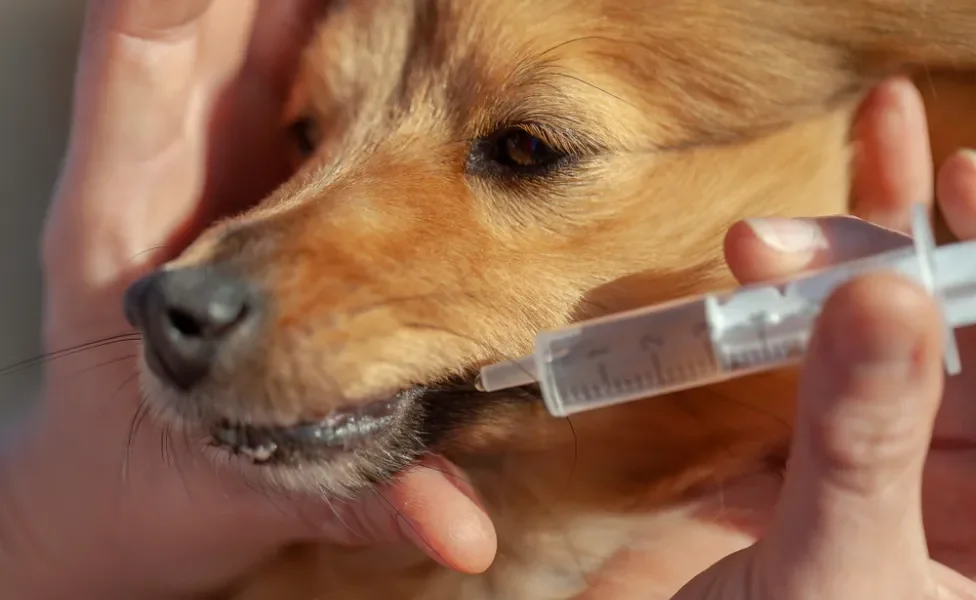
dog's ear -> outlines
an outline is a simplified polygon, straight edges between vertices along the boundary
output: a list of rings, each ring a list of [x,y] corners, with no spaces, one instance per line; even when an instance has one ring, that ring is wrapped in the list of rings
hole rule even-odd
[[[850,101],[878,81],[893,74],[924,75],[924,71],[976,71],[976,0],[604,0],[600,5],[607,18],[595,23],[590,29],[607,28],[590,42],[603,62],[609,56],[615,63],[612,73],[633,82],[633,97],[652,111],[664,109],[667,126],[645,133],[665,147],[711,138],[734,139],[803,119]]]
[[[966,70],[976,68],[976,0],[838,0],[823,3],[811,2],[806,10],[815,12],[815,18],[809,20],[818,35],[849,51],[856,69],[864,76],[881,76],[897,71],[931,69]]]

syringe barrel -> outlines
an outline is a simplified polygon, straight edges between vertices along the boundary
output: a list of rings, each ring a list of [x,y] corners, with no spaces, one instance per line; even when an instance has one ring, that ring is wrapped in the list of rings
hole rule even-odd
[[[906,247],[810,273],[795,279],[749,286],[611,315],[537,335],[534,355],[482,369],[486,391],[538,382],[548,411],[557,417],[710,384],[795,363],[805,355],[814,324],[828,297],[841,285],[861,275],[881,271],[900,273],[926,287],[942,306],[946,324],[946,370],[951,376],[960,370],[953,329],[976,323],[976,242],[957,244],[936,250],[925,207],[916,207],[913,220],[914,243],[906,239]]]
[[[564,416],[655,395],[676,391],[705,382],[715,382],[723,378],[715,360],[709,336],[703,297],[617,314],[577,324],[558,331],[540,333],[537,337],[535,359],[542,395],[549,412],[555,416]]]

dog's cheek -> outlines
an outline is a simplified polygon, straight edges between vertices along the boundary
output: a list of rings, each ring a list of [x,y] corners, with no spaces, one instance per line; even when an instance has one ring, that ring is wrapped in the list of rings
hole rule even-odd
[[[505,456],[520,452],[545,449],[552,444],[551,436],[546,433],[553,420],[546,411],[537,390],[525,388],[492,393],[464,392],[432,395],[423,399],[420,408],[420,423],[421,435],[425,446],[461,463],[491,456]]]

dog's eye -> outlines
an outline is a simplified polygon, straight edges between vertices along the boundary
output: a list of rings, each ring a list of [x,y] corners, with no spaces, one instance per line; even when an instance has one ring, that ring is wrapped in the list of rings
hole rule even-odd
[[[477,141],[472,148],[468,161],[468,172],[473,174],[501,176],[541,176],[560,166],[569,155],[554,148],[538,135],[534,135],[524,128],[518,127],[509,127]]]
[[[321,142],[320,131],[315,120],[309,117],[303,117],[293,122],[289,127],[289,133],[303,159],[312,155],[318,147]]]
[[[510,129],[502,134],[499,138],[496,159],[505,166],[518,169],[537,169],[547,167],[558,161],[564,155],[551,147],[544,141],[521,129]]]

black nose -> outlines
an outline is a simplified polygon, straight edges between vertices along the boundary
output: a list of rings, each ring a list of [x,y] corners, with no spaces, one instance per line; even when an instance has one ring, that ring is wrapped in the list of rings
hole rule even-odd
[[[207,377],[216,359],[231,341],[239,342],[252,329],[257,316],[256,292],[242,279],[227,271],[212,266],[156,272],[133,283],[126,292],[124,300],[125,315],[130,324],[142,330],[147,363],[156,375],[182,390],[188,390]]]

